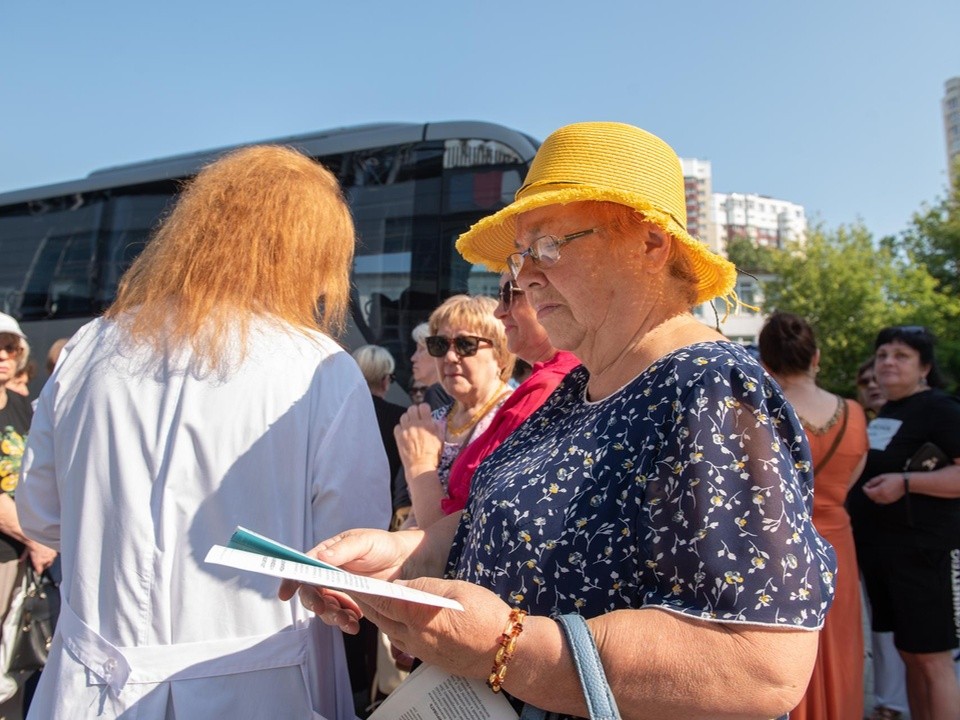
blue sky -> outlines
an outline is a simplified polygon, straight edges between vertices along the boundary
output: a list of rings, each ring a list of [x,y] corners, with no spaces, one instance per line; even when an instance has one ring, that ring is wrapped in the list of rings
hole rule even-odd
[[[859,0],[784,2],[517,1],[378,2],[166,0],[161,4],[108,0],[85,3],[9,1],[0,5],[0,192],[78,178],[100,167],[364,122],[476,119],[502,123],[541,138],[560,125],[580,120],[616,120],[636,124],[663,137],[683,156],[712,160],[715,191],[758,192],[805,205],[809,217],[830,227],[861,221],[877,236],[899,232],[921,205],[945,194],[945,149],[940,104],[946,79],[960,75],[960,1],[917,0],[908,4]]]

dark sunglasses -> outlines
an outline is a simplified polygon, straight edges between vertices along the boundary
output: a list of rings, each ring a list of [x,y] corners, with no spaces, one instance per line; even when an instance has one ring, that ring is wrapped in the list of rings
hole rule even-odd
[[[510,281],[506,281],[500,286],[498,294],[499,301],[503,306],[505,310],[509,310],[516,295],[521,295],[525,292]]]
[[[23,350],[23,348],[18,339],[17,341],[12,341],[1,346],[0,345],[0,349],[4,350],[10,357],[16,357],[20,355]]]
[[[898,326],[895,326],[891,329],[907,334],[925,334],[929,332],[926,327],[921,325],[902,325]]]
[[[470,357],[476,355],[482,343],[492,346],[492,340],[477,336],[465,335],[452,338],[441,336],[429,336],[424,340],[429,356],[440,358],[444,357],[452,345],[456,354],[460,357]]]

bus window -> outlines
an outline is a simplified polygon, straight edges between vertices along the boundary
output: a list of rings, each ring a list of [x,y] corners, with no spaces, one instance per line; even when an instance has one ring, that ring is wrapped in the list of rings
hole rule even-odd
[[[127,188],[114,192],[108,203],[105,215],[100,266],[101,276],[96,298],[98,309],[106,308],[115,298],[120,278],[143,248],[170,205],[178,188],[175,182],[167,182],[143,187]]]
[[[403,381],[411,350],[410,333],[415,325],[424,320],[437,304],[439,262],[440,254],[437,247],[443,150],[442,142],[434,142],[353,152],[340,166],[352,169],[341,180],[355,220],[358,239],[353,272],[354,298],[353,317],[366,342],[380,345],[391,351],[398,363],[398,374]]]
[[[0,217],[0,257],[5,258],[0,268],[0,296],[6,309],[25,320],[89,315],[92,311],[91,291],[95,276],[96,235],[103,204],[102,197],[75,195],[22,204],[8,209]]]

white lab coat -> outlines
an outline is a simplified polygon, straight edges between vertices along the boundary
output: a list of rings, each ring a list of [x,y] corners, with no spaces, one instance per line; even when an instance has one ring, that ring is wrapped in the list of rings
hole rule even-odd
[[[389,473],[369,392],[355,363],[332,339],[317,333],[310,337],[263,320],[252,329],[247,357],[224,374],[205,375],[184,368],[188,363],[131,346],[112,321],[94,320],[77,333],[39,399],[15,501],[25,534],[62,552],[63,609],[51,653],[31,708],[30,718],[318,718],[354,720],[353,705],[340,632],[318,621],[296,601],[279,602],[276,579],[202,563],[211,545],[225,543],[239,524],[293,547],[307,549],[338,532],[354,527],[386,527],[390,517]]]

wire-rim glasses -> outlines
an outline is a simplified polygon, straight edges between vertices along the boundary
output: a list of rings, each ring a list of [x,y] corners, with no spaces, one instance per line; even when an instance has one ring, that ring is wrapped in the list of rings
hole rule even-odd
[[[526,250],[511,254],[507,259],[507,263],[514,280],[518,280],[519,275],[525,260],[528,255],[538,267],[545,268],[553,266],[560,258],[560,247],[574,240],[596,232],[599,228],[594,227],[586,230],[576,232],[560,237],[553,235],[545,235],[534,239]]]
[[[483,343],[492,347],[493,343],[489,339],[477,336],[465,335],[449,338],[440,335],[425,337],[425,343],[428,354],[433,357],[440,358],[444,357],[452,346],[456,354],[461,358],[475,356]]]

